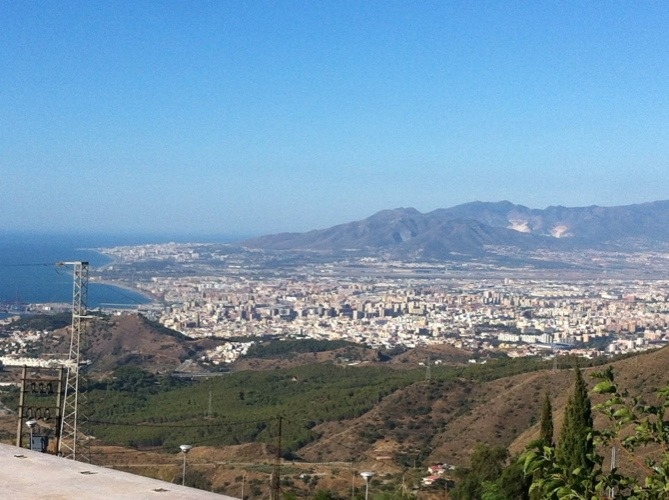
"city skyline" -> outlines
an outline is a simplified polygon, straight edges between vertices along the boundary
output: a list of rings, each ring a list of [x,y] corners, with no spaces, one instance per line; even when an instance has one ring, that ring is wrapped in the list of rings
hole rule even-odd
[[[664,30],[669,14],[660,3],[637,4],[572,2],[542,5],[469,3],[338,2],[112,3],[52,2],[0,5],[3,78],[1,85],[0,171],[6,187],[0,200],[0,230],[224,234],[259,234],[317,229],[364,218],[387,208],[412,207],[424,212],[468,202],[506,200],[533,208],[550,206],[622,205],[666,199],[669,99],[664,91],[669,69]]]

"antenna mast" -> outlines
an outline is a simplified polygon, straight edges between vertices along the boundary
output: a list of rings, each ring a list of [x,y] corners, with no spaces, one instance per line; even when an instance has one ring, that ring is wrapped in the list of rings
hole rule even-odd
[[[78,435],[77,434],[77,413],[79,386],[80,344],[83,328],[83,320],[86,316],[89,269],[89,262],[75,261],[77,262],[58,262],[57,266],[73,266],[73,290],[71,339],[68,359],[65,364],[67,371],[65,389],[63,400],[63,412],[60,423],[60,439],[58,445],[58,451],[61,456],[76,460]]]

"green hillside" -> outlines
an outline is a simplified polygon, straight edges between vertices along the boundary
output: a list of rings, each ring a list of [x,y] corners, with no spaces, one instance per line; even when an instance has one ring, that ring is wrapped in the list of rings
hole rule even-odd
[[[159,377],[131,367],[118,369],[110,380],[96,383],[89,391],[87,412],[92,425],[91,433],[104,442],[137,447],[172,447],[185,442],[210,445],[237,444],[250,441],[276,442],[279,415],[283,417],[283,448],[291,452],[319,437],[311,428],[324,422],[341,421],[358,417],[369,411],[386,397],[413,384],[425,381],[425,369],[396,370],[380,365],[341,366],[332,364],[314,364],[294,368],[260,372],[245,371],[198,382],[178,382],[168,377]],[[486,364],[461,367],[432,367],[431,377],[434,381],[459,379],[485,381],[542,368],[544,364],[534,359],[492,361]]]

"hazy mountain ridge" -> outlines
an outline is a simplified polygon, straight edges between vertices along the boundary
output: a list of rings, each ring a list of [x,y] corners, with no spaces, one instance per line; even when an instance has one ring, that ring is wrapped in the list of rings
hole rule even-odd
[[[532,209],[506,201],[498,202],[474,202],[424,213],[412,208],[402,208],[381,211],[363,220],[337,225],[330,228],[302,233],[285,233],[265,236],[244,242],[245,247],[273,250],[294,250],[327,252],[356,251],[364,253],[383,253],[396,258],[446,259],[459,254],[471,256],[485,255],[492,246],[514,247],[520,250],[559,249],[569,250],[581,248],[644,250],[656,244],[669,242],[669,200],[623,206],[607,207],[595,206],[571,208],[560,206],[551,206],[544,209]]]

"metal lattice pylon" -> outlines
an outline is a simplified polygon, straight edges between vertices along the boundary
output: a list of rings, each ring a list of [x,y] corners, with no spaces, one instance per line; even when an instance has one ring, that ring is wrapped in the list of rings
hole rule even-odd
[[[73,273],[74,277],[73,294],[71,336],[69,354],[66,364],[66,379],[60,425],[60,437],[57,450],[62,457],[77,460],[77,443],[79,439],[77,426],[78,420],[78,413],[80,354],[80,344],[84,326],[83,321],[86,316],[89,266],[88,262],[60,262],[59,266],[73,266]]]

